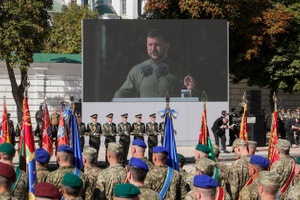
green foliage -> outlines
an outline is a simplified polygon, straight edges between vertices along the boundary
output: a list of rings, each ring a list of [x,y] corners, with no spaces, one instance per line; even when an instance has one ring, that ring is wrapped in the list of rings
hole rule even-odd
[[[52,19],[52,25],[50,37],[46,43],[46,47],[44,52],[51,53],[75,54],[80,54],[82,49],[81,48],[81,21],[84,19],[98,19],[98,11],[91,11],[86,5],[85,7],[77,5],[76,3],[72,3],[67,6],[64,6],[61,13],[55,13]]]

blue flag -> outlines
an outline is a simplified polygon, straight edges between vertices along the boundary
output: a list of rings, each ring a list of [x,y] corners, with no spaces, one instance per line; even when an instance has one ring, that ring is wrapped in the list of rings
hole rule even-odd
[[[74,153],[74,165],[77,167],[75,168],[81,169],[83,166],[83,162],[81,150],[80,144],[79,135],[78,129],[76,116],[75,113],[75,109],[73,113],[72,111],[71,119],[70,132],[72,136],[72,147],[70,143],[70,145],[73,149]]]

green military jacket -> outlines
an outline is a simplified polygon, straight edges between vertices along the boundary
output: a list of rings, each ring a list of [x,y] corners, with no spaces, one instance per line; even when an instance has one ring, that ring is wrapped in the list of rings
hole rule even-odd
[[[101,124],[99,123],[95,124],[93,123],[89,123],[87,126],[86,132],[88,132],[90,136],[99,137],[100,137],[101,133],[102,135],[102,131]]]
[[[158,129],[158,125],[155,121],[154,123],[152,122],[148,122],[146,125],[146,131],[147,135],[151,136],[155,136],[159,131]]]
[[[12,193],[13,197],[19,200],[27,200],[28,196],[28,187],[29,189],[28,182],[28,177],[26,173],[23,170],[19,169],[20,171],[19,177],[15,183],[15,187],[12,189]],[[14,167],[15,171],[17,170],[17,167]]]
[[[109,124],[108,122],[103,125],[103,129],[102,131],[104,136],[114,136],[112,135],[117,133],[117,128],[115,123],[113,123]]]
[[[41,167],[43,168],[38,168],[36,169],[36,173],[37,183],[41,183],[45,182],[47,175],[51,172],[45,167]]]
[[[145,186],[140,186],[138,187],[140,191],[140,193],[138,197],[139,197],[139,200],[159,200],[159,194],[153,190],[149,188],[144,185]]]

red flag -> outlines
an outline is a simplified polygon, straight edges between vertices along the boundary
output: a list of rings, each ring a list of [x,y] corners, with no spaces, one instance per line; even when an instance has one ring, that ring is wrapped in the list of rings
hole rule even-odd
[[[203,112],[202,117],[200,131],[199,139],[198,144],[201,144],[208,145],[208,141],[209,133],[207,125],[206,108]]]
[[[47,105],[45,102],[44,115],[43,131],[42,134],[42,148],[49,152],[49,153],[52,157],[53,153],[53,143],[52,132],[50,122],[50,118],[47,106]]]
[[[63,108],[61,104],[60,116],[58,129],[57,138],[57,143],[56,148],[57,150],[58,146],[63,145],[68,145],[68,140],[65,128],[65,124],[63,116]]]
[[[279,159],[276,153],[274,145],[276,145],[278,140],[278,126],[277,122],[278,118],[278,112],[276,111],[275,110],[272,116],[272,120],[270,136],[269,143],[268,155],[268,159],[271,163],[269,167],[271,167],[271,166],[275,161],[279,160]]]
[[[5,143],[11,143],[11,138],[9,125],[9,121],[7,113],[6,104],[6,103],[4,100],[3,111],[2,124],[0,138],[0,144]]]
[[[247,124],[247,103],[245,103],[244,107],[244,111],[241,123],[240,130],[239,139],[241,139],[245,140],[247,144],[247,149],[248,147],[248,139]]]

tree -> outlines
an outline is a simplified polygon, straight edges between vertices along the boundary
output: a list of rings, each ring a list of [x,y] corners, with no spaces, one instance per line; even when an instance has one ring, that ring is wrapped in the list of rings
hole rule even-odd
[[[64,6],[61,13],[55,13],[51,22],[52,24],[51,31],[51,35],[49,39],[46,43],[46,49],[42,52],[52,53],[75,54],[81,54],[81,21],[84,19],[98,19],[98,11],[92,11],[86,6],[80,6],[75,3],[70,3],[68,6]]]
[[[0,0],[0,59],[5,59],[9,77],[11,84],[13,97],[17,106],[17,114],[19,123],[22,119],[22,104],[24,96],[24,92],[25,88],[23,87],[22,83],[27,80],[27,71],[33,61],[33,53],[38,52],[43,49],[44,39],[48,37],[49,29],[49,17],[47,10],[52,9],[53,0],[41,0],[37,1],[27,0]],[[17,65],[21,74],[20,84],[18,86],[13,67],[14,69]]]

